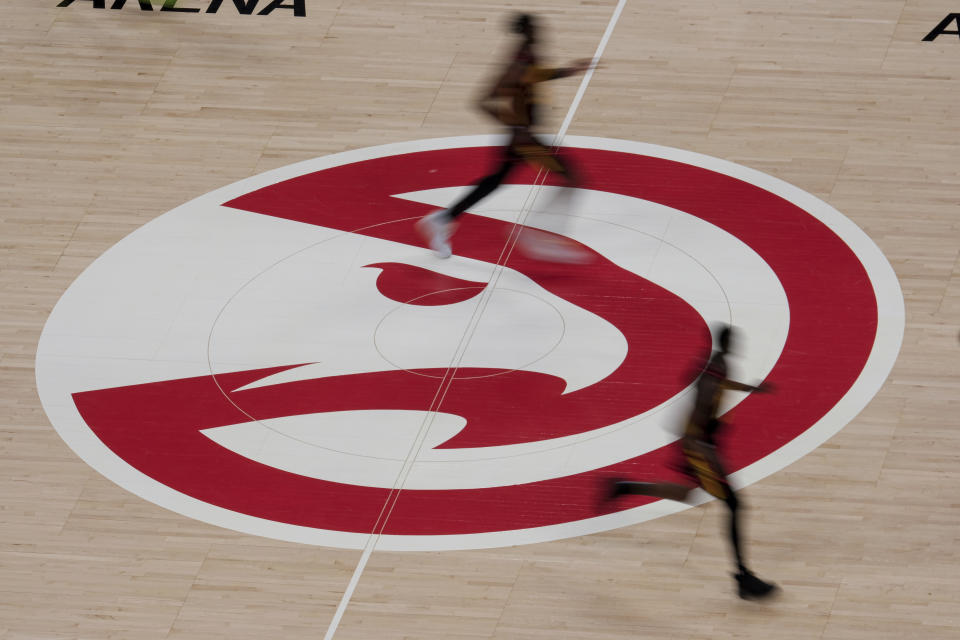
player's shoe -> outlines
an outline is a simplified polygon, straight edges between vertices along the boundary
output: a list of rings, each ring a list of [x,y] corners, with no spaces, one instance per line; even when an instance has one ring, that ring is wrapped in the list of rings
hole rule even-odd
[[[592,258],[591,254],[571,241],[561,236],[533,229],[527,228],[522,231],[519,236],[517,246],[525,255],[536,260],[559,263],[574,264],[583,264],[589,262]]]
[[[760,599],[768,597],[774,594],[778,589],[777,585],[763,581],[748,570],[743,570],[738,574],[733,574],[738,584],[738,594],[741,599]]]
[[[449,240],[453,229],[454,223],[445,210],[437,210],[420,219],[416,224],[416,228],[427,241],[431,249],[441,258],[449,258],[452,254],[452,249]]]

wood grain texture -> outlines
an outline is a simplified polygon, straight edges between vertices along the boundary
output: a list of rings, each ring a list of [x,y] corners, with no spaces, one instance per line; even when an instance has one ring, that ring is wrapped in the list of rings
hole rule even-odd
[[[780,600],[759,606],[735,598],[723,537],[724,509],[715,503],[633,527],[557,542],[494,550],[411,554],[374,552],[336,634],[337,639],[687,639],[768,638],[807,640],[949,639],[960,636],[960,464],[958,327],[960,323],[960,100],[960,41],[953,35],[920,42],[957,4],[939,0],[771,0],[642,2],[630,0],[570,129],[571,134],[638,140],[701,152],[759,169],[824,199],[862,227],[889,259],[904,289],[907,322],[901,355],[883,390],[851,424],[808,456],[744,491],[751,563],[785,588]],[[72,280],[100,254],[133,230],[185,201],[254,174],[329,153],[388,142],[496,131],[470,104],[508,45],[502,24],[513,6],[488,2],[308,0],[305,19],[280,10],[269,16],[240,16],[228,1],[217,14],[97,9],[88,1],[57,9],[53,0],[6,0],[0,37],[0,435],[0,640],[91,638],[95,639],[321,638],[361,555],[356,551],[310,547],[247,536],[193,521],[140,499],[100,476],[69,450],[50,425],[36,396],[33,363],[43,322]],[[592,55],[615,5],[614,1],[534,0],[524,7],[540,13],[550,30],[545,49],[555,63]],[[573,80],[551,87],[550,127],[557,128],[577,88]]]

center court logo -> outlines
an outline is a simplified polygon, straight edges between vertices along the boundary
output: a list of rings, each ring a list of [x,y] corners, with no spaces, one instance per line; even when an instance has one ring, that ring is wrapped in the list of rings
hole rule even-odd
[[[553,186],[533,187],[535,175],[523,172],[467,215],[450,260],[436,260],[413,231],[414,220],[453,201],[490,163],[500,141],[486,136],[408,142],[347,152],[280,169],[207,194],[156,219],[111,248],[77,279],[52,312],[38,347],[38,389],[53,426],[80,457],[118,484],[157,504],[195,518],[249,533],[309,543],[361,549],[371,531],[382,533],[378,548],[399,550],[479,548],[558,539],[619,527],[686,508],[658,501],[617,512],[599,502],[599,482],[614,475],[661,477],[672,461],[697,362],[710,352],[709,325],[724,321],[742,328],[747,348],[734,363],[741,378],[767,378],[779,393],[735,398],[727,409],[732,480],[744,486],[774,472],[815,448],[850,421],[878,391],[895,360],[904,327],[899,284],[882,254],[856,226],[823,202],[783,182],[738,165],[675,149],[609,139],[567,137],[566,147],[585,178],[568,211],[547,210]],[[517,224],[563,233],[592,256],[584,266],[530,261],[504,241]]]

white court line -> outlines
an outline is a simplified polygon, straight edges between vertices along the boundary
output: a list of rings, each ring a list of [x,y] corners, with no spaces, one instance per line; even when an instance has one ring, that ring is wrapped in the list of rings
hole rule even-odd
[[[560,146],[572,121],[574,115],[577,110],[600,59],[618,21],[623,9],[626,4],[626,0],[619,0],[593,57],[590,67],[585,73],[569,110],[555,138],[555,146]]]
[[[589,83],[622,12],[627,0],[619,0],[593,57],[590,67],[585,73],[573,101],[555,138],[554,146],[560,146],[579,106]],[[340,601],[323,640],[332,640],[366,566],[376,546],[393,506],[392,504],[386,517],[371,533],[363,552]],[[401,479],[412,462],[408,457],[400,474],[400,486],[395,489],[398,495],[404,483]],[[419,447],[415,447],[411,457],[415,459]],[[388,501],[396,501],[392,491]],[[446,394],[444,390],[441,403]],[[467,336],[471,333],[468,326]],[[499,274],[494,274],[494,281]],[[419,445],[422,446],[422,438]]]
[[[362,574],[375,545],[368,542],[364,549],[360,560],[353,574],[343,595],[332,620],[324,637],[324,640],[331,640],[336,630]],[[374,541],[377,536],[371,535],[370,542]]]

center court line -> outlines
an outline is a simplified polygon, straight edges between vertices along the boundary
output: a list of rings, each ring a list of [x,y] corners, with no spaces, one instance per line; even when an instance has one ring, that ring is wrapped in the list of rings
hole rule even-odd
[[[428,418],[415,441],[384,507],[381,511],[381,516],[386,510],[386,517],[379,518],[365,545],[359,561],[343,594],[323,640],[332,640],[366,566],[380,538],[396,502],[396,496],[401,491],[407,475],[422,445],[433,419]],[[555,146],[560,146],[577,111],[598,63],[601,57],[626,4],[627,0],[619,0],[615,8],[593,57],[590,68],[586,71],[571,105],[555,137]],[[439,401],[432,409],[431,414],[436,413],[451,383],[445,379],[438,390]],[[455,369],[456,362],[462,358],[466,348],[462,340],[455,354],[451,369]],[[471,328],[475,329],[475,322],[471,322],[463,338],[468,338],[472,333]],[[499,274],[495,273],[491,280],[496,282]],[[535,188],[539,187],[539,180],[535,180]],[[479,309],[486,305],[478,304]]]

